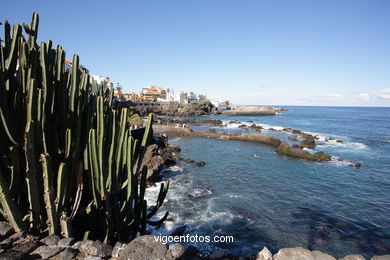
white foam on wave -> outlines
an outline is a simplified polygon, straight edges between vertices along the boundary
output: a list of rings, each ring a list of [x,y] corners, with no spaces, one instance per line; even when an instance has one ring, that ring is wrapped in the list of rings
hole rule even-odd
[[[163,172],[183,172],[184,170],[184,168],[176,165],[172,166],[171,166],[163,170]]]
[[[342,147],[355,149],[360,150],[368,149],[368,146],[362,143],[350,141],[347,137],[343,136],[326,136],[325,134],[312,132],[305,132],[307,133],[317,137],[316,142],[317,147],[338,147],[342,148]],[[337,142],[337,140],[342,140],[342,142]],[[333,139],[328,139],[331,138]]]
[[[246,125],[248,126],[253,125],[260,126],[265,130],[273,129],[279,131],[281,131],[285,128],[282,126],[275,126],[267,124],[258,123],[258,124],[246,122],[238,123],[228,123],[231,121],[224,121],[223,124],[228,128],[238,128],[242,125]]]
[[[336,156],[332,156],[330,163],[335,166],[338,167],[353,166],[355,165],[351,162],[347,160],[340,159],[340,158]]]
[[[181,138],[177,137],[171,140],[169,140],[169,143],[176,142],[180,140],[181,140]]]
[[[317,137],[316,142],[318,147],[342,147],[354,149],[359,150],[363,150],[368,149],[368,146],[362,143],[350,141],[347,137],[343,136],[327,136],[326,134],[311,132],[302,131],[305,133],[310,134]],[[261,126],[265,131],[269,131],[271,129],[287,133],[292,133],[287,131],[282,131],[287,127],[281,126],[277,126],[266,124],[254,124],[257,126]],[[223,124],[228,128],[240,128],[238,127],[245,123],[228,123],[231,121],[227,121]],[[386,142],[390,142],[390,140],[380,140]],[[342,142],[337,142],[337,140],[342,140]],[[333,139],[329,139],[330,137],[335,138]]]

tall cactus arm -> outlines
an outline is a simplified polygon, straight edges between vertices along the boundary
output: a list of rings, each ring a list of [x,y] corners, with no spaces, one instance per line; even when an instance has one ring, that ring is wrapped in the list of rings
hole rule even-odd
[[[21,34],[22,29],[20,25],[19,26],[18,24],[13,26],[12,42],[11,45],[9,56],[6,58],[4,71],[5,75],[5,79],[8,79],[16,70],[18,55],[18,49],[19,37]]]
[[[57,187],[56,206],[56,210],[57,212],[61,212],[65,204],[65,194],[68,188],[69,182],[69,168],[66,163],[61,163],[58,169],[57,182]]]
[[[4,51],[7,57],[8,57],[9,52],[10,48],[11,37],[10,34],[11,27],[8,21],[9,20],[5,20],[4,25],[4,38],[3,43],[4,41]]]
[[[16,232],[19,232],[26,229],[25,223],[22,220],[21,214],[18,209],[15,203],[10,194],[8,187],[8,185],[5,179],[1,170],[0,168],[0,202],[3,212],[4,216],[9,222]]]
[[[13,144],[17,145],[19,144],[16,130],[14,120],[11,116],[11,114],[9,110],[7,94],[5,80],[6,82],[4,70],[4,66],[3,62],[0,62],[0,118],[1,124],[8,138]],[[0,45],[0,54],[2,61],[3,59],[3,47],[4,46]]]
[[[53,182],[53,173],[51,165],[51,160],[48,154],[40,154],[40,162],[42,167],[43,173],[44,195],[45,206],[47,214],[47,222],[49,234],[59,234],[60,229],[59,226],[59,220],[57,215],[55,203],[54,204],[55,194]]]
[[[36,42],[38,34],[39,16],[35,11],[32,16],[32,20],[30,26],[24,25],[24,27],[26,31],[29,35],[29,39],[28,39],[30,47],[31,48],[33,48],[36,44]]]

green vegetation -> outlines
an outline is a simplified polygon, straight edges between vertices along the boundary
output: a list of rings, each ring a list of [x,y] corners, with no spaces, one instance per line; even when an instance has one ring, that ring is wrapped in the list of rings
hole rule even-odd
[[[193,104],[200,106],[206,106],[213,107],[213,106],[211,102],[212,101],[206,100],[204,101],[199,101]]]
[[[4,21],[4,38],[0,47],[0,204],[0,213],[12,226],[16,231],[25,230],[38,235],[59,234],[68,237],[98,239],[111,244],[117,241],[127,242],[139,234],[145,234],[146,225],[159,225],[167,218],[168,212],[159,222],[151,220],[164,201],[169,183],[162,184],[155,207],[149,212],[144,198],[146,185],[146,168],[141,169],[143,155],[150,139],[153,116],[150,115],[142,141],[134,140],[129,134],[129,109],[125,108],[119,110],[113,109],[113,90],[91,85],[89,76],[86,72],[79,69],[79,57],[74,54],[72,71],[64,70],[65,52],[60,45],[53,49],[51,40],[37,44],[39,16],[34,12],[31,25],[22,24],[27,37],[22,33],[22,26],[18,24],[14,25],[11,33],[11,25]]]
[[[143,126],[144,122],[140,116],[139,114],[132,114],[129,118],[128,122],[132,125]]]

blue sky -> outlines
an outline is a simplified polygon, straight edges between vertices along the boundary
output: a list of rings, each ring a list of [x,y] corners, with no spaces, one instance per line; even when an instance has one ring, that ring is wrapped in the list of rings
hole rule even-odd
[[[30,22],[32,11],[37,11],[40,15],[39,41],[50,39],[64,47],[70,60],[74,52],[80,55],[81,63],[90,69],[91,73],[109,77],[123,86],[125,90],[138,92],[141,88],[152,84],[167,88],[205,93],[210,97],[228,99],[235,103],[248,104],[299,105],[390,106],[390,1],[386,0],[187,0],[90,1],[6,1],[1,4],[0,20],[8,19],[12,23]]]

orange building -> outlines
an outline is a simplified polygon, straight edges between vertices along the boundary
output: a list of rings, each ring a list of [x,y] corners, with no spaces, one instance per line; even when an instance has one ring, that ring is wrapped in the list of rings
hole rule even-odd
[[[122,95],[122,98],[130,100],[134,102],[135,102],[141,101],[140,95],[136,93],[132,92],[133,93],[127,93]]]
[[[162,88],[155,86],[149,86],[151,87],[143,88],[141,91],[140,96],[141,100],[148,101],[156,101],[158,97],[159,98],[165,99],[166,97],[166,90]]]

